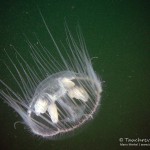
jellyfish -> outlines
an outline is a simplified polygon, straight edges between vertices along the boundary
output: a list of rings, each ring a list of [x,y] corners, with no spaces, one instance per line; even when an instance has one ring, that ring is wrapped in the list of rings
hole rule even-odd
[[[1,79],[0,82],[4,88],[1,89],[0,92],[1,97],[20,115],[24,123],[29,129],[32,133],[43,138],[56,139],[64,135],[64,136],[78,129],[83,126],[92,119],[95,115],[100,106],[100,102],[102,89],[102,83],[99,77],[93,69],[92,62],[87,50],[80,26],[78,26],[77,37],[79,38],[75,40],[67,24],[65,24],[66,42],[66,46],[63,44],[63,50],[59,47],[54,38],[45,20],[41,14],[44,25],[51,39],[54,44],[56,51],[60,59],[58,60],[54,57],[50,51],[42,45],[41,41],[37,39],[39,44],[32,44],[27,38],[27,42],[29,46],[31,51],[30,53],[34,63],[35,67],[32,66],[23,58],[15,47],[13,47],[17,56],[17,60],[18,64],[15,64],[11,57],[7,54],[8,57],[12,65],[15,70],[17,75],[14,75],[9,67],[8,68],[16,84],[20,90],[20,93],[14,90],[3,81]],[[42,77],[39,75],[41,73]]]

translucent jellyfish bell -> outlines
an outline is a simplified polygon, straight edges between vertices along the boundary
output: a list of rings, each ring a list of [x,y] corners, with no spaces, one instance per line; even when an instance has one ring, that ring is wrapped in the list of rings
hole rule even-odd
[[[49,30],[45,21],[42,16],[43,21],[48,32],[52,40],[61,59],[61,63],[55,60],[55,59],[48,50],[46,50],[42,44],[38,40],[39,46],[32,44],[28,41],[30,47],[32,52],[32,57],[34,61],[36,67],[38,71],[35,71],[25,60],[18,52],[16,52],[19,58],[18,62],[20,67],[18,68],[8,54],[8,58],[9,58],[18,75],[16,77],[11,71],[11,69],[9,69],[16,83],[19,87],[21,91],[20,95],[12,89],[1,80],[2,85],[8,90],[5,91],[1,89],[0,93],[2,96],[13,109],[22,117],[24,122],[28,126],[32,133],[43,137],[54,138],[56,139],[59,135],[65,135],[79,128],[84,125],[87,121],[91,120],[99,107],[101,94],[102,91],[101,86],[101,82],[94,71],[80,29],[78,33],[79,41],[80,42],[76,43],[68,28],[66,24],[66,30],[68,49],[66,52],[67,56],[65,58],[62,54],[62,52],[59,48]],[[42,78],[38,76],[38,73],[42,73],[43,77]],[[22,63],[19,63],[21,59]],[[50,74],[47,76],[45,75]]]

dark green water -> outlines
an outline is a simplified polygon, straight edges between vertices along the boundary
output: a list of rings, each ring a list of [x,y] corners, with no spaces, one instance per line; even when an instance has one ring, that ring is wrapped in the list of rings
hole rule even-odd
[[[66,1],[59,0],[52,1],[50,0],[40,1],[7,1],[2,0],[0,7],[0,59],[8,63],[6,57],[3,52],[4,48],[10,55],[14,53],[9,45],[11,44],[15,46],[24,58],[30,63],[31,60],[28,58],[27,47],[23,33],[34,43],[35,39],[34,33],[36,33],[45,46],[49,48],[53,54],[53,50],[52,42],[48,39],[48,35],[45,29],[38,12],[37,5],[41,10],[46,21],[57,41],[64,40],[65,36],[64,27],[64,19],[66,19],[74,35],[76,24],[79,20],[84,35],[90,56],[99,58],[93,60],[93,65],[95,70],[105,82],[103,84],[103,91],[100,109],[97,115],[90,125],[78,134],[67,139],[56,141],[44,140],[32,135],[26,130],[22,124],[17,124],[15,130],[13,125],[15,121],[21,120],[11,108],[1,100],[0,103],[0,143],[1,149],[10,150],[25,150],[29,149],[34,150],[104,150],[112,149],[110,150],[124,149],[120,144],[119,138],[123,138],[125,144],[125,138],[133,139],[142,138],[150,139],[150,93],[150,16],[150,2],[137,0],[136,1],[126,0],[109,0],[102,1],[78,0]],[[17,89],[12,80],[13,80],[11,76],[4,66],[1,60],[0,69],[0,78],[12,87]],[[127,149],[131,148],[140,149],[144,148],[133,146],[126,146]],[[144,146],[148,149],[150,146]]]

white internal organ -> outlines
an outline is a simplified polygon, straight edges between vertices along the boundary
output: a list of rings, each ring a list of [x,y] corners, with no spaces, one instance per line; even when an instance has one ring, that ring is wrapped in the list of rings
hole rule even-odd
[[[35,104],[34,107],[35,113],[38,117],[41,113],[42,114],[46,113],[47,110],[53,123],[57,123],[58,121],[58,116],[57,107],[55,103],[53,103],[49,104],[48,101],[49,100],[43,99],[38,99]]]
[[[62,83],[64,88],[67,89],[68,93],[68,95],[70,98],[74,98],[82,100],[83,102],[87,102],[89,98],[89,97],[88,93],[84,90],[84,88],[79,87],[75,86],[75,83],[69,79],[67,78],[63,78],[62,80],[61,78],[61,83]]]
[[[69,89],[75,86],[75,83],[70,80],[71,79],[65,78],[59,78],[58,81],[60,87],[61,88],[52,95],[48,94],[46,95],[49,96],[49,97],[54,103],[56,101],[65,95]]]
[[[84,101],[82,102],[87,102],[89,98],[89,96],[87,92],[86,92],[84,88],[75,86],[76,87],[71,88],[73,89],[68,90],[68,95],[70,98],[74,98]]]
[[[58,121],[58,114],[57,107],[55,103],[51,103],[48,107],[48,112],[50,116],[53,123],[57,123]]]
[[[38,117],[40,114],[44,114],[47,110],[48,106],[48,100],[44,99],[38,99],[35,104],[35,106],[34,104],[35,113]]]
[[[62,85],[65,89],[69,89],[75,86],[75,83],[69,79],[67,78],[63,78],[60,80],[60,84],[62,84]]]

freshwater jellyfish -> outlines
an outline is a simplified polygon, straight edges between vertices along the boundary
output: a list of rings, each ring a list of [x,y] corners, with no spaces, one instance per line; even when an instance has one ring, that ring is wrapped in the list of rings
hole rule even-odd
[[[17,75],[14,74],[8,66],[8,68],[16,84],[20,90],[20,93],[14,90],[0,79],[0,83],[4,86],[0,91],[1,97],[20,115],[23,120],[24,124],[28,127],[33,134],[43,137],[43,138],[56,139],[60,137],[78,129],[92,119],[99,108],[101,95],[102,90],[101,81],[93,69],[91,61],[85,43],[80,27],[78,27],[77,35],[78,39],[76,42],[67,25],[65,25],[66,41],[66,47],[62,43],[63,50],[59,47],[49,29],[43,17],[41,15],[44,24],[49,35],[53,42],[56,49],[58,56],[56,60],[51,52],[44,47],[37,37],[38,44],[32,44],[27,38],[27,42],[30,48],[30,53],[32,57],[35,67],[31,66],[19,53],[14,47],[17,56],[16,59],[18,63],[16,65],[8,53],[7,55],[15,70]]]

